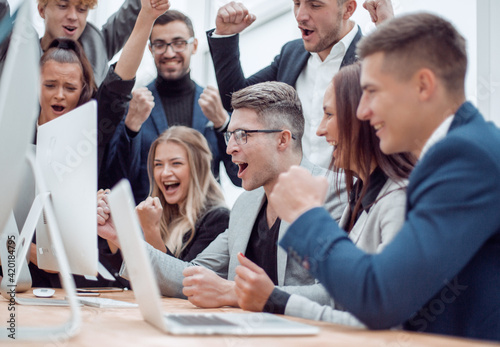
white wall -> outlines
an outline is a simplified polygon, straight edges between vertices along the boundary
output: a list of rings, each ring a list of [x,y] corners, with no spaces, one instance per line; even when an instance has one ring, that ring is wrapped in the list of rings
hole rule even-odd
[[[477,46],[478,50],[477,73],[477,102],[480,109],[487,119],[493,120],[500,125],[500,26],[498,19],[498,14],[500,14],[500,1],[496,0],[481,0],[477,2]]]
[[[418,11],[430,11],[450,20],[467,40],[468,44],[469,65],[466,83],[467,98],[480,107],[486,118],[491,119],[500,124],[500,21],[497,20],[500,15],[500,0],[392,0],[396,15]],[[292,12],[293,1],[289,0],[241,0],[257,17],[257,21],[242,33],[240,40],[241,59],[244,72],[249,75],[268,65],[286,41],[301,37]],[[192,59],[192,78],[202,85],[216,85],[213,67],[206,40],[205,31],[215,26],[215,17],[218,8],[230,0],[171,0],[172,7],[185,13],[192,19],[199,42],[198,52]],[[124,0],[100,0],[98,8],[90,13],[89,21],[101,26],[111,14],[119,8]],[[137,76],[137,86],[144,85],[154,78],[156,74],[151,55],[147,50]],[[357,0],[358,6],[353,18],[360,26],[365,35],[375,28],[367,13],[362,7],[363,0]],[[232,191],[231,184],[225,180],[224,186],[231,191],[228,196],[230,206],[240,190]],[[43,23],[36,12],[34,14],[34,23],[41,35],[43,31]],[[16,8],[22,0],[10,0],[11,8]]]

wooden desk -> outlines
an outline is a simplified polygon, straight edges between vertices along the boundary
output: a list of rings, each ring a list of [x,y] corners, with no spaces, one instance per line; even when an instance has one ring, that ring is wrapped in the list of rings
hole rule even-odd
[[[144,321],[138,308],[102,309],[83,306],[82,311],[82,325],[79,334],[68,341],[40,342],[19,342],[16,346],[155,346],[225,346],[230,347],[261,346],[314,346],[323,345],[388,347],[443,346],[487,346],[496,345],[483,342],[426,334],[420,334],[401,331],[372,331],[360,330],[344,326],[289,317],[287,318],[318,326],[322,329],[317,336],[299,337],[276,337],[220,336],[175,336],[162,333]],[[16,305],[16,318],[18,326],[42,326],[64,322],[69,316],[69,307],[26,306]],[[167,298],[162,298],[162,307],[165,312],[237,312],[242,310],[233,308],[207,309],[201,309],[194,306],[186,300]],[[131,291],[114,293],[100,294],[104,297],[132,302],[136,301]],[[8,302],[0,297],[0,318],[2,330],[8,319]],[[61,299],[65,297],[63,290],[57,290],[55,297]],[[29,293],[16,294],[20,297],[34,297],[30,289]]]

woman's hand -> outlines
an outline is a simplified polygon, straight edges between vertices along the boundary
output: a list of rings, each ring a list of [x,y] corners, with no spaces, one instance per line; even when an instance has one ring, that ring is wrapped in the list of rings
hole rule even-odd
[[[149,197],[142,202],[136,207],[136,211],[138,215],[139,219],[144,235],[146,241],[154,247],[162,251],[162,252],[166,252],[166,247],[164,242],[161,236],[160,227],[160,221],[163,213],[163,209],[161,205],[160,201],[158,197]]]
[[[110,249],[112,253],[116,253],[116,252],[120,246],[117,233],[113,222],[111,217],[110,210],[108,203],[108,195],[110,191],[109,189],[103,190],[102,189],[97,192],[97,222],[98,224],[97,229],[98,235],[107,241]]]

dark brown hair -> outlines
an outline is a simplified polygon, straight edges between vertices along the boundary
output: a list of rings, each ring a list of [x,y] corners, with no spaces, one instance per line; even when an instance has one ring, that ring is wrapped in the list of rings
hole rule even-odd
[[[362,94],[360,83],[361,65],[357,63],[343,68],[333,77],[334,90],[336,102],[336,112],[339,132],[337,150],[347,162],[342,164],[343,170],[335,168],[333,157],[329,168],[336,170],[338,178],[345,171],[346,185],[349,197],[354,185],[354,180],[356,176],[365,178],[359,197],[352,212],[347,230],[350,231],[353,227],[355,218],[361,207],[361,202],[366,193],[373,162],[381,169],[386,176],[395,181],[399,181],[408,178],[416,161],[415,157],[409,153],[386,155],[380,150],[379,141],[374,129],[367,121],[361,121],[355,116]],[[352,171],[351,167],[356,167],[357,175]]]
[[[97,87],[95,83],[92,67],[86,56],[82,47],[77,41],[65,38],[55,38],[50,44],[48,48],[42,56],[40,60],[40,68],[42,68],[47,62],[52,60],[61,63],[78,64],[82,70],[82,91],[77,106],[84,104],[90,100],[97,91]]]
[[[154,23],[153,27],[157,25],[165,25],[175,21],[180,21],[184,23],[185,23],[189,31],[190,36],[194,38],[194,30],[193,25],[191,19],[181,12],[176,10],[169,10],[163,14],[158,17]],[[151,39],[151,34],[150,36],[150,41]]]
[[[357,46],[357,54],[362,59],[379,52],[384,53],[383,71],[394,73],[401,79],[408,80],[418,69],[427,68],[434,72],[443,82],[449,93],[453,95],[463,95],[465,87],[464,87],[467,64],[466,42],[451,23],[435,15],[427,13],[419,13],[394,18],[380,25],[374,32],[360,41]]]

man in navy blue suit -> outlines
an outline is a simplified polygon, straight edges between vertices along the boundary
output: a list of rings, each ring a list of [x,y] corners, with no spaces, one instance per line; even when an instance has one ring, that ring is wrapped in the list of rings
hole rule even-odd
[[[396,18],[384,24],[358,44],[358,53],[362,61],[362,78],[363,95],[358,110],[358,118],[368,121],[376,129],[383,153],[411,152],[420,157],[408,184],[406,221],[398,235],[379,255],[369,255],[354,246],[347,236],[320,206],[328,183],[322,178],[314,178],[296,166],[282,176],[268,199],[281,218],[292,224],[279,244],[320,280],[337,303],[371,328],[381,329],[403,324],[404,329],[500,341],[500,182],[500,131],[492,124],[485,121],[477,109],[465,99],[465,80],[467,61],[465,40],[448,21],[434,15],[422,13]]]
[[[241,181],[237,176],[237,166],[231,162],[231,157],[227,154],[223,134],[229,122],[229,116],[223,107],[217,89],[210,86],[204,90],[190,78],[190,66],[191,56],[196,53],[198,42],[194,35],[192,21],[180,11],[170,10],[156,20],[150,36],[150,50],[153,56],[157,71],[157,78],[146,88],[140,88],[134,91],[128,113],[116,132],[110,146],[107,165],[105,172],[107,176],[101,185],[111,186],[124,176],[130,180],[135,199],[138,204],[147,197],[149,190],[149,183],[147,171],[147,156],[152,142],[169,126],[182,125],[194,128],[205,136],[213,153],[212,171],[217,179],[219,178],[219,165],[223,162],[229,177],[235,185],[241,185]]]

